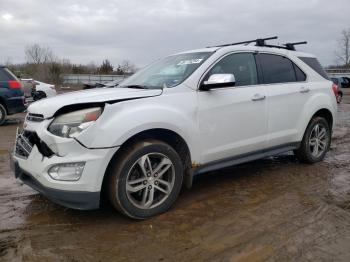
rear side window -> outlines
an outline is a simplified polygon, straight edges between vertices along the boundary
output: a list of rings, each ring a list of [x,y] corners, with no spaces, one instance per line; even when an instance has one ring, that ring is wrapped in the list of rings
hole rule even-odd
[[[17,80],[16,76],[11,73],[11,71],[6,68],[1,68],[0,66],[0,81],[6,81],[13,80]]]
[[[294,69],[292,62],[288,59],[284,57],[278,55],[266,54],[259,54],[260,63],[262,68],[264,81],[265,84],[281,83],[290,82],[296,82],[296,77]]]
[[[327,74],[324,70],[321,65],[316,58],[308,57],[299,57],[299,59],[300,59],[309,66],[320,75],[326,79],[329,80],[329,78]]]

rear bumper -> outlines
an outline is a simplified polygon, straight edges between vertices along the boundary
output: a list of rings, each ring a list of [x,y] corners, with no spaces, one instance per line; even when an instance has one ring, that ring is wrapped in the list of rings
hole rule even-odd
[[[70,208],[84,210],[89,210],[98,209],[100,204],[100,192],[92,192],[76,191],[60,190],[52,188],[46,187],[43,185],[30,174],[22,169],[20,167],[17,160],[11,157],[11,167],[14,173],[16,178],[20,179],[23,183],[29,186],[40,193],[45,196],[52,201],[63,206]]]
[[[7,107],[7,110],[9,115],[23,112],[26,110],[25,99],[24,97],[14,97],[7,99],[6,103]]]

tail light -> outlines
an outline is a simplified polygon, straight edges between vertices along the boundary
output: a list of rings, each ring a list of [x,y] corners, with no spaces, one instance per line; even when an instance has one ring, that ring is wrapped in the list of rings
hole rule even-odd
[[[11,89],[20,89],[21,87],[21,83],[18,81],[14,80],[10,80],[9,79],[8,84]]]
[[[333,83],[332,85],[332,89],[334,93],[334,94],[337,98],[338,94],[338,86],[337,85]]]

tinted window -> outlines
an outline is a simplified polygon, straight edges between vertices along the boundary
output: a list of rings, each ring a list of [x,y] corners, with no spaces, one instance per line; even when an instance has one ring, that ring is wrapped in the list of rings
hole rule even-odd
[[[300,81],[304,81],[306,80],[306,76],[304,72],[297,66],[293,63],[294,68],[295,70],[296,78],[298,82]]]
[[[276,55],[264,54],[259,54],[260,61],[263,73],[264,83],[267,84],[277,83],[294,82],[296,81],[296,75],[293,64],[290,60],[284,57]]]
[[[240,86],[253,85],[258,84],[258,81],[256,65],[254,55],[250,53],[241,53],[237,54],[228,55],[221,60],[209,71],[204,80],[207,81],[211,74],[234,74],[236,81],[235,86]]]
[[[349,80],[345,77],[342,78],[342,79],[345,84],[349,84]]]
[[[316,58],[308,57],[299,57],[299,59],[300,59],[309,66],[315,71],[323,77],[328,80],[329,78],[327,74],[322,67]]]
[[[11,73],[11,71],[10,71],[6,68],[0,67],[0,81],[6,81],[13,80],[17,80],[16,76]]]

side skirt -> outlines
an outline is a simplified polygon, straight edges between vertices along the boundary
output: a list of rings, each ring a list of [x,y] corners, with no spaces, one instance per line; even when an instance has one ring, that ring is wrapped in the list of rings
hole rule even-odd
[[[205,173],[212,171],[217,170],[236,165],[256,160],[272,156],[290,151],[299,148],[301,142],[293,142],[295,143],[290,143],[265,149],[252,152],[232,157],[220,160],[213,161],[193,169],[192,172],[193,176],[200,174]]]

